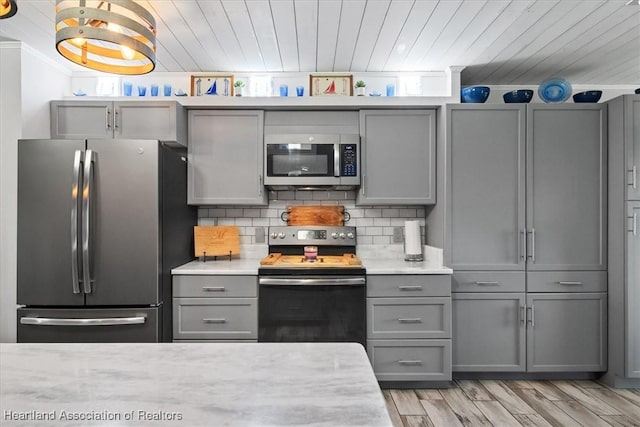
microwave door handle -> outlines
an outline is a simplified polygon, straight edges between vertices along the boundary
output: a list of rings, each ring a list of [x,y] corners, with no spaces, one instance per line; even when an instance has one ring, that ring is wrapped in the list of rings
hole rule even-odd
[[[340,177],[340,162],[341,164],[340,157],[340,145],[341,144],[338,143],[334,144],[334,177]]]

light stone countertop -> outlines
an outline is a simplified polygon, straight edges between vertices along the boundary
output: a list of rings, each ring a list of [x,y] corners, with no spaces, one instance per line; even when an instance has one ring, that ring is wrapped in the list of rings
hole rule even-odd
[[[452,274],[453,270],[442,265],[442,249],[424,245],[424,262],[409,262],[404,260],[404,250],[402,244],[394,245],[358,245],[355,251],[362,261],[368,274]],[[220,257],[216,260],[209,260],[205,262],[195,260],[171,270],[173,275],[258,275],[259,261],[268,254],[268,247],[264,245],[248,245],[241,248],[241,255],[231,260]]]
[[[424,261],[420,262],[404,261],[404,247],[400,244],[394,245],[360,245],[356,247],[356,252],[362,261],[368,275],[373,274],[442,274],[451,275],[453,270],[442,265],[442,249],[424,245],[423,247]]]
[[[3,426],[130,426],[134,425],[199,426],[392,426],[383,397],[363,347],[354,343],[270,343],[117,344],[0,344],[0,411]],[[34,421],[36,416],[54,418],[49,421]]]

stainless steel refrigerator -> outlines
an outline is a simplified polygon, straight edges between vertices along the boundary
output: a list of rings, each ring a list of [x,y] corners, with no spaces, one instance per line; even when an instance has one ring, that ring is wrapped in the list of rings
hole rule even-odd
[[[171,268],[192,259],[192,228],[198,218],[195,209],[186,205],[186,163],[182,153],[158,141],[146,140],[20,140],[18,144],[18,221],[17,264],[18,342],[155,342],[171,340]]]

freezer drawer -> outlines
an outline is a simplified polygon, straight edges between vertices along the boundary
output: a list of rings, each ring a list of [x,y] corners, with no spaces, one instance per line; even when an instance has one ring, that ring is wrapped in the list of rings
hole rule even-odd
[[[146,308],[76,309],[39,309],[21,308],[17,310],[18,321],[17,339],[19,343],[60,343],[64,342],[75,343],[106,342],[160,342],[160,325],[161,307]]]

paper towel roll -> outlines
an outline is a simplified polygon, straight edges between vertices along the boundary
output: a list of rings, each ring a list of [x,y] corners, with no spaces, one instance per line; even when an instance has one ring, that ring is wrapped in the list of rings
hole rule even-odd
[[[405,251],[405,260],[410,261],[421,261],[423,260],[421,239],[420,224],[418,220],[409,220],[405,222],[405,243],[404,247]]]

